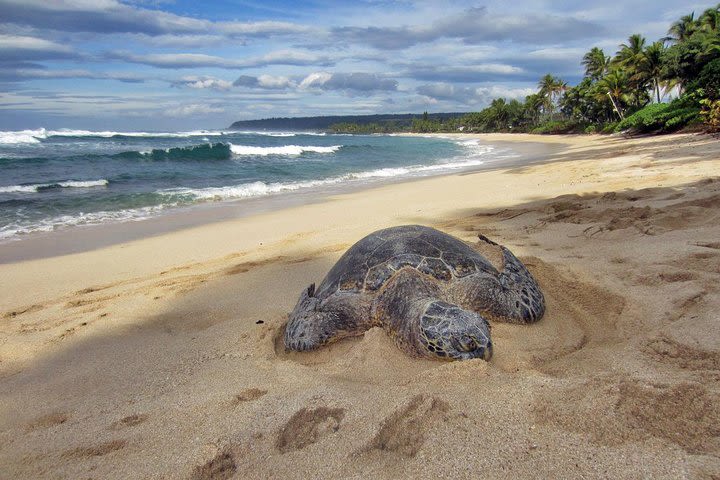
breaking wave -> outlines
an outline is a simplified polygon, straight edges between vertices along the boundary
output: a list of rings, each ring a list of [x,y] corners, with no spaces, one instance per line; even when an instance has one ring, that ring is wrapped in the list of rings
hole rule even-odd
[[[277,146],[261,147],[257,146],[235,145],[231,143],[229,145],[232,153],[236,155],[252,155],[256,156],[279,155],[300,155],[305,152],[320,153],[334,153],[343,147],[341,145],[327,146],[309,146],[293,145]]]
[[[323,179],[294,182],[273,182],[269,183],[260,181],[231,186],[213,187],[196,189],[190,188],[178,188],[168,189],[157,192],[164,195],[175,196],[191,196],[197,201],[218,201],[259,197],[280,193],[352,182],[386,179],[401,177],[426,176],[438,172],[458,170],[480,165],[485,162],[478,159],[473,159],[459,162],[443,163],[431,165],[416,165],[407,167],[385,168],[351,173]]]
[[[222,136],[227,132],[219,131],[214,131],[200,130],[184,132],[127,132],[76,130],[70,129],[50,130],[42,129],[15,131],[0,131],[0,144],[29,144],[38,143],[42,140],[54,137],[71,137],[118,138],[128,137],[129,138],[185,138],[199,136]]]
[[[105,179],[99,179],[101,180],[79,181],[71,180],[51,183],[4,186],[0,187],[0,193],[36,193],[45,190],[60,188],[88,188],[106,186],[110,183]]]

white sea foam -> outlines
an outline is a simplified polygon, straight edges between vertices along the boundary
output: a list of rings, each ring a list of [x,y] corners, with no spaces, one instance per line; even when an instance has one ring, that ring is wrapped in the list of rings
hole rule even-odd
[[[27,186],[19,185],[14,185],[12,186],[6,186],[0,187],[0,193],[33,193],[38,191],[38,185],[25,185]]]
[[[0,227],[0,240],[7,240],[31,233],[45,232],[49,232],[70,227],[88,225],[95,225],[112,222],[135,221],[140,221],[152,217],[164,209],[175,205],[166,204],[162,205],[115,211],[103,211],[87,213],[79,213],[75,215],[63,215],[37,221],[31,224],[19,223],[16,222]]]
[[[162,190],[157,193],[171,196],[180,195],[188,195],[199,201],[219,201],[259,197],[280,193],[347,183],[404,177],[412,177],[425,176],[445,171],[451,171],[480,165],[485,163],[477,158],[468,160],[430,165],[413,165],[405,167],[387,168],[351,173],[323,179],[297,182],[279,183],[281,182],[269,183],[259,181],[232,186],[201,188],[203,189],[177,188]]]
[[[35,193],[44,188],[54,187],[55,186],[65,188],[87,188],[103,186],[107,186],[110,183],[105,179],[99,179],[101,180],[79,181],[65,181],[54,183],[35,184],[27,185],[16,185],[0,187],[0,193]]]
[[[293,137],[298,134],[294,132],[280,132],[258,131],[254,131],[244,130],[242,131],[234,131],[230,133],[233,133],[247,135],[269,136],[272,137]]]
[[[17,144],[35,144],[40,143],[39,139],[44,138],[44,130],[25,130],[21,131],[0,131],[0,144],[8,145]]]
[[[54,130],[46,132],[47,137],[101,137],[108,138],[116,136],[137,137],[162,137],[181,138],[197,136],[219,136],[225,133],[221,131],[213,131],[201,130],[182,132],[128,132],[106,131],[96,131],[80,130],[62,129],[60,130]]]
[[[183,138],[199,136],[204,137],[221,136],[235,133],[261,135],[276,137],[293,137],[299,135],[326,136],[325,132],[271,132],[229,131],[198,130],[182,132],[133,132],[111,131],[96,131],[77,129],[68,129],[48,130],[43,128],[33,130],[11,131],[0,131],[0,144],[10,145],[15,144],[37,144],[42,140],[54,137],[90,137],[111,138],[117,136],[145,138],[161,137],[166,138]]]
[[[202,130],[182,132],[129,132],[107,131],[97,131],[66,129],[54,130],[48,130],[41,128],[34,130],[10,131],[0,131],[0,144],[27,144],[40,143],[40,140],[46,139],[52,137],[95,137],[108,138],[119,136],[149,138],[155,137],[178,138],[182,138],[198,136],[208,137],[209,136],[221,136],[226,134],[222,131],[212,131]]]
[[[303,132],[304,131],[292,132],[270,131],[236,131],[232,133],[251,135],[256,135],[276,137],[292,137],[300,135],[315,136],[325,136],[328,134],[324,132],[313,132],[309,131]]]
[[[298,190],[298,189],[316,187],[333,183],[337,183],[342,180],[330,179],[313,181],[280,183],[267,183],[259,181],[234,186],[214,187],[200,189],[180,188],[163,190],[158,193],[169,195],[189,195],[199,200],[212,201],[216,201],[257,197],[269,195],[282,192]]]
[[[236,155],[253,155],[257,156],[278,155],[299,155],[305,152],[322,153],[334,153],[343,147],[341,145],[329,146],[311,146],[289,145],[273,147],[264,147],[240,145],[236,145],[229,143],[231,152]]]
[[[412,167],[401,167],[397,168],[384,168],[370,171],[348,174],[349,179],[377,178],[388,178],[406,175],[412,172]]]
[[[59,186],[67,188],[86,188],[102,186],[107,186],[109,183],[109,181],[105,179],[99,179],[101,180],[81,181],[70,181],[58,182]]]

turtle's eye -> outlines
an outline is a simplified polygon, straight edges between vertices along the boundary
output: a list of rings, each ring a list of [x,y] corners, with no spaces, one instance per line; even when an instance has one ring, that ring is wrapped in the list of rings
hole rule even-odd
[[[474,338],[464,335],[457,339],[457,350],[467,352],[474,351],[478,346],[478,345]]]

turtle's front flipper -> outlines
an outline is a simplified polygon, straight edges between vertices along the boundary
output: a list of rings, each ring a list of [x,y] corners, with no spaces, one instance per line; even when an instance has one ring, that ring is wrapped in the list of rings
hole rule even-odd
[[[344,338],[361,334],[372,326],[370,315],[370,302],[363,294],[338,292],[321,301],[314,296],[314,284],[304,291],[290,316],[285,329],[284,341],[286,349],[300,351],[312,350],[331,342]]]
[[[543,316],[545,309],[544,297],[535,279],[522,262],[504,246],[499,246],[502,250],[504,265],[502,271],[495,275],[488,272],[479,272],[460,279],[451,287],[451,296],[460,304],[475,311],[487,313],[493,319],[502,320],[515,323],[532,323],[537,321]],[[481,240],[497,245],[481,235]]]
[[[400,270],[382,289],[376,298],[373,308],[373,315],[395,341],[399,347],[412,355],[449,359],[462,359],[483,358],[488,361],[492,354],[489,325],[485,319],[478,314],[442,300],[443,295],[437,282],[413,268],[406,267]]]

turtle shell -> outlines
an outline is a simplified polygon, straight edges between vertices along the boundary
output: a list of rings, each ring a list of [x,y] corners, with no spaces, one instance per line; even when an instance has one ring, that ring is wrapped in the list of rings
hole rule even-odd
[[[497,274],[496,270],[487,259],[460,240],[456,238],[432,228],[416,225],[405,225],[377,231],[358,241],[343,255],[329,272],[318,288],[315,296],[322,300],[337,291],[358,292],[375,292],[400,269],[404,267],[414,268],[441,281],[450,281],[455,278],[460,278],[479,271]]]

